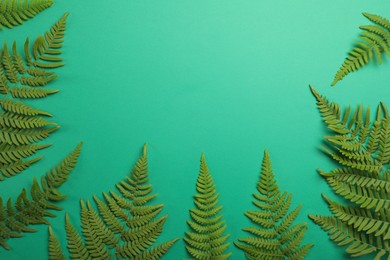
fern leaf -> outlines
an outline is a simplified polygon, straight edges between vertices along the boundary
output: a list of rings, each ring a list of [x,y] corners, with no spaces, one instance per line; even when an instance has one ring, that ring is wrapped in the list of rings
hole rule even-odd
[[[360,28],[362,31],[360,38],[361,40],[356,43],[354,49],[349,52],[348,56],[345,60],[341,67],[336,74],[334,79],[331,85],[333,86],[337,84],[337,82],[341,80],[350,73],[359,69],[367,65],[373,58],[373,53],[375,53],[376,59],[380,65],[382,61],[382,53],[384,52],[390,57],[390,24],[388,20],[377,15],[363,13],[364,16],[375,24],[371,25],[361,26]]]
[[[0,3],[0,26],[4,26],[10,28],[20,25],[25,21],[32,18],[44,10],[48,8],[53,4],[52,0],[29,0],[31,1],[25,0],[2,0]]]
[[[186,232],[186,236],[184,239],[188,253],[195,259],[209,259],[213,258],[226,259],[232,254],[230,252],[226,252],[229,246],[227,240],[229,236],[223,234],[226,227],[222,219],[223,215],[220,214],[222,207],[217,206],[218,200],[218,195],[216,192],[216,187],[213,181],[206,162],[203,154],[200,161],[200,171],[196,186],[198,192],[194,197],[195,209],[190,210],[191,220],[186,222],[192,231]]]
[[[64,260],[66,259],[64,254],[62,251],[59,243],[56,236],[54,234],[51,227],[49,225],[48,229],[49,233],[49,259],[52,260]]]
[[[147,150],[145,144],[143,152],[133,169],[129,177],[119,183],[116,187],[121,187],[126,190],[131,200],[114,192],[103,193],[104,201],[100,200],[97,196],[92,196],[99,211],[95,211],[89,201],[85,203],[81,200],[81,217],[82,235],[78,234],[75,228],[70,223],[68,214],[66,218],[66,224],[68,247],[71,259],[111,259],[112,257],[110,249],[115,249],[113,253],[117,259],[156,259],[166,253],[171,246],[178,240],[174,239],[156,246],[153,246],[163,230],[163,226],[168,216],[158,217],[162,209],[162,205],[146,205],[155,195],[151,194],[152,190],[151,185],[147,184],[148,180],[148,173]],[[57,179],[61,180],[61,174],[47,174],[49,179],[43,187],[55,186]]]
[[[0,55],[0,94],[6,96],[0,99],[0,106],[4,112],[0,114],[0,142],[12,148],[6,150],[7,154],[0,159],[1,171],[5,176],[13,176],[26,168],[33,160],[25,161],[17,160],[11,149],[23,151],[23,156],[19,153],[19,157],[26,158],[28,153],[31,155],[35,153],[30,149],[30,151],[14,148],[18,146],[29,147],[34,144],[45,139],[59,127],[55,124],[47,121],[41,116],[52,116],[48,113],[31,107],[19,101],[7,98],[10,94],[13,98],[26,99],[44,98],[59,91],[40,88],[46,85],[57,77],[56,73],[46,71],[45,69],[39,68],[40,63],[44,67],[55,68],[63,65],[59,56],[62,45],[64,35],[66,18],[69,15],[66,13],[58,22],[54,24],[48,32],[43,36],[39,36],[35,41],[32,47],[32,53],[36,60],[31,60],[29,41],[27,38],[25,46],[25,61],[18,52],[16,41],[12,46],[12,51],[8,49],[6,41]],[[0,1],[0,24],[5,20],[1,18],[8,19],[9,25],[17,25],[30,18],[42,10],[43,6],[51,5],[51,1],[45,0],[4,0]],[[58,199],[63,198],[53,189],[52,200],[57,196]],[[49,146],[41,146],[41,149]],[[0,180],[5,180],[1,176]],[[8,164],[4,163],[8,160]],[[9,160],[14,157],[12,161]]]
[[[3,204],[3,200],[0,196],[0,245],[4,248],[8,250],[10,249],[5,240],[22,236],[22,233],[27,232],[35,232],[36,230],[30,227],[30,225],[37,224],[50,224],[46,218],[56,216],[47,210],[51,209],[56,210],[62,209],[53,203],[54,201],[49,198],[46,193],[39,185],[35,178],[30,190],[30,198],[28,195],[26,189],[23,189],[17,198],[14,204],[11,199],[8,199],[6,205]],[[41,177],[46,179],[46,176]]]
[[[313,245],[311,244],[301,246],[301,241],[307,229],[307,224],[303,223],[292,226],[295,219],[298,215],[300,207],[288,213],[291,203],[291,196],[281,192],[275,180],[268,151],[265,149],[262,165],[260,179],[257,185],[258,194],[254,194],[255,199],[252,203],[260,209],[259,211],[250,210],[244,214],[257,226],[243,229],[245,231],[249,232],[252,236],[244,238],[240,238],[235,244],[239,249],[243,250],[249,259],[283,259],[297,257],[297,259],[303,259]]]
[[[389,117],[385,104],[379,104],[375,122],[370,122],[368,108],[364,121],[362,113],[363,109],[360,105],[355,112],[356,117],[350,121],[348,131],[341,136],[336,132],[336,136],[326,138],[329,148],[328,155],[343,167],[328,172],[318,171],[324,177],[335,193],[347,200],[349,205],[345,206],[331,200],[324,195],[323,196],[334,216],[309,216],[314,222],[325,230],[329,232],[330,239],[336,242],[339,246],[348,245],[346,252],[353,256],[358,256],[375,253],[375,259],[379,259],[386,255],[390,256],[388,241],[390,237],[390,184],[388,176],[388,166],[390,162],[390,136]],[[380,24],[385,24],[386,20],[377,20]],[[372,19],[379,19],[377,16]]]

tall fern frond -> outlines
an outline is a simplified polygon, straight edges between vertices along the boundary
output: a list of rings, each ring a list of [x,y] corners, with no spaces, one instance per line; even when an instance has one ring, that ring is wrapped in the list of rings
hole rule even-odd
[[[303,259],[313,245],[309,244],[301,246],[301,242],[307,229],[307,223],[301,223],[293,226],[294,221],[298,215],[301,205],[288,213],[291,203],[292,195],[280,191],[275,179],[273,172],[270,158],[267,150],[265,150],[260,177],[257,187],[258,194],[253,194],[255,199],[253,203],[259,210],[255,211],[251,210],[244,213],[256,226],[242,229],[252,235],[249,237],[241,238],[234,244],[240,249],[244,251],[248,259]]]
[[[314,222],[328,232],[331,239],[339,245],[348,245],[346,252],[353,256],[358,256],[372,253],[376,254],[375,259],[379,259],[384,256],[390,257],[390,181],[389,177],[390,149],[390,122],[388,110],[382,102],[378,106],[375,118],[371,123],[370,108],[363,109],[363,106],[358,106],[352,115],[346,111],[342,125],[339,118],[334,121],[329,121],[326,111],[330,109],[330,103],[324,107],[319,103],[317,104],[325,122],[335,135],[325,137],[327,147],[323,150],[341,166],[329,172],[319,170],[320,175],[324,177],[327,182],[334,191],[348,201],[349,205],[345,206],[331,200],[324,195],[323,196],[333,214],[331,217],[314,215],[308,215]],[[326,99],[312,88],[313,93],[317,100]],[[337,126],[346,132],[342,134],[334,127]]]
[[[35,178],[30,190],[30,196],[28,196],[26,188],[25,190],[24,188],[14,203],[10,198],[5,202],[0,196],[0,246],[8,250],[11,249],[10,248],[6,241],[11,238],[22,237],[24,232],[35,232],[35,230],[29,226],[32,224],[50,224],[46,218],[56,216],[48,210],[61,210],[61,208],[53,203],[64,198],[53,196],[59,194],[57,188],[67,179],[62,177],[62,180],[54,185],[52,181],[52,172],[58,171],[58,169],[66,169],[66,176],[68,176],[75,166],[80,153],[81,145],[80,143],[74,151],[48,173],[42,177],[42,183],[41,187]],[[51,252],[57,248],[52,236],[51,238],[50,247]]]
[[[230,235],[225,234],[226,225],[222,218],[224,216],[219,212],[222,210],[222,206],[218,206],[218,199],[219,195],[216,191],[216,187],[208,168],[204,155],[202,154],[200,162],[200,171],[196,185],[196,189],[198,193],[194,196],[194,203],[196,207],[190,210],[191,220],[187,221],[188,226],[190,227],[191,231],[186,232],[186,236],[184,239],[188,253],[195,259],[228,259],[232,253],[227,252],[230,243],[226,241]]]
[[[348,56],[336,74],[332,83],[331,82],[331,86],[335,85],[347,75],[352,72],[357,70],[366,65],[375,58],[380,65],[382,62],[382,56],[384,52],[388,56],[390,56],[390,22],[386,19],[379,16],[367,13],[362,14],[373,23],[373,25],[359,26],[362,31],[360,37],[359,35],[360,40],[355,43],[354,49],[349,52]]]
[[[52,0],[0,0],[0,28],[4,27],[12,28],[16,26],[20,25],[25,21],[32,18],[44,10],[48,8],[53,4]]]
[[[10,51],[6,42],[0,54],[0,105],[2,112],[0,112],[0,146],[4,147],[4,152],[0,152],[0,180],[13,176],[21,172],[38,159],[33,160],[23,161],[28,157],[33,156],[36,152],[49,146],[45,145],[37,146],[36,143],[45,139],[59,127],[54,123],[45,119],[52,116],[48,113],[31,107],[18,99],[32,99],[43,98],[49,95],[55,94],[59,91],[42,88],[58,77],[55,73],[46,69],[56,68],[63,65],[62,59],[59,57],[61,50],[68,13],[66,13],[44,35],[37,38],[32,46],[29,45],[29,40],[27,39],[24,47],[25,55],[24,59],[18,52],[16,43],[15,41]],[[14,1],[8,0],[4,2],[7,10],[18,6],[23,2],[25,7],[31,6],[35,11],[39,10],[32,6],[48,2],[41,0],[34,0],[29,3],[26,1]]]
[[[158,259],[164,255],[173,245],[179,239],[173,239],[158,245],[154,245],[157,239],[162,232],[167,216],[157,217],[162,210],[163,205],[148,205],[151,200],[157,196],[152,193],[152,187],[148,182],[148,172],[147,149],[145,144],[142,154],[136,163],[129,177],[115,185],[120,193],[112,191],[108,193],[103,193],[104,201],[95,196],[94,197],[97,206],[97,210],[94,209],[90,201],[80,201],[81,209],[81,226],[82,234],[79,234],[76,229],[71,223],[68,214],[66,217],[66,229],[69,255],[71,259],[110,259],[115,255],[117,259]]]

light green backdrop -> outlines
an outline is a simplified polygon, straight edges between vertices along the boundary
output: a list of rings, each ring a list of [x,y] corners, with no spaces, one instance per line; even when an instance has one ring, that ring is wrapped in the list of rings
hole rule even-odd
[[[333,89],[329,85],[334,75],[359,33],[358,26],[369,22],[360,14],[365,11],[390,17],[390,3],[385,1],[351,0],[295,0],[239,0],[182,0],[142,1],[133,0],[95,1],[90,0],[76,1],[57,0],[52,7],[24,25],[11,30],[6,29],[0,32],[1,39],[11,42],[15,39],[22,45],[26,36],[33,38],[42,33],[66,11],[70,11],[65,43],[63,49],[66,66],[58,70],[59,77],[50,87],[61,89],[61,93],[33,104],[53,113],[61,128],[49,140],[54,146],[41,152],[46,158],[21,175],[0,183],[1,197],[16,196],[23,187],[30,187],[33,176],[40,176],[73,149],[80,140],[86,142],[80,161],[71,178],[61,189],[70,198],[61,204],[70,214],[73,223],[78,224],[80,198],[90,199],[91,195],[112,189],[117,182],[126,176],[140,153],[144,141],[149,144],[150,178],[159,197],[155,202],[166,204],[163,212],[170,214],[160,241],[182,236],[187,229],[188,209],[193,208],[192,197],[198,172],[200,154],[204,152],[215,180],[232,242],[245,234],[239,230],[249,224],[242,212],[251,208],[251,194],[255,191],[264,147],[268,147],[280,189],[292,192],[294,205],[303,204],[299,221],[309,221],[309,228],[305,241],[316,244],[306,259],[347,259],[344,248],[339,248],[329,241],[327,235],[307,219],[308,213],[329,213],[320,192],[333,195],[325,183],[314,170],[319,167],[329,171],[335,165],[319,151],[323,136],[327,134],[308,88],[309,82],[321,93],[345,106],[363,103],[375,107],[380,100],[389,103],[390,61],[380,66],[371,65],[357,73],[353,73]],[[47,226],[40,226],[39,232],[8,241],[13,251],[0,253],[0,259],[47,259]],[[65,248],[64,212],[60,212],[52,222],[54,230]],[[183,242],[179,241],[164,259],[180,259],[186,256]],[[232,259],[244,259],[243,254],[231,245]]]

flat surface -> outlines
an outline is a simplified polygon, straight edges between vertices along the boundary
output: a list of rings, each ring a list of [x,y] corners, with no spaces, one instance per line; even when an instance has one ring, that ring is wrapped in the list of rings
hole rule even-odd
[[[70,195],[61,205],[69,213],[74,224],[79,225],[79,198],[90,199],[92,195],[107,191],[127,175],[138,157],[145,142],[149,145],[150,178],[158,197],[155,202],[165,204],[164,213],[170,214],[159,242],[175,237],[183,237],[192,202],[201,153],[204,152],[218,189],[231,243],[244,235],[241,229],[249,224],[242,212],[252,208],[251,200],[259,175],[263,150],[268,147],[280,189],[293,192],[293,205],[303,204],[298,221],[307,221],[310,226],[304,241],[316,244],[306,259],[347,259],[344,248],[339,248],[328,240],[328,236],[307,218],[307,214],[329,213],[320,193],[335,197],[315,170],[319,167],[328,171],[335,166],[319,149],[323,136],[327,134],[308,87],[311,83],[317,90],[342,106],[363,104],[375,107],[381,100],[389,104],[390,65],[388,59],[380,66],[373,64],[349,76],[333,88],[329,86],[337,70],[359,34],[358,26],[370,23],[360,14],[365,11],[390,18],[390,3],[385,1],[296,0],[200,1],[179,0],[159,1],[94,1],[90,0],[72,1],[58,0],[53,6],[25,24],[12,30],[6,29],[0,32],[2,40],[18,40],[21,49],[26,35],[33,39],[44,32],[66,11],[70,13],[63,52],[66,66],[57,70],[59,77],[50,87],[61,89],[60,93],[40,101],[32,101],[33,105],[51,112],[61,127],[47,142],[53,143],[52,147],[41,152],[46,157],[21,175],[0,183],[1,196],[15,198],[22,188],[31,186],[32,176],[40,176],[59,161],[82,140],[85,144],[80,161],[72,176],[60,190]],[[47,226],[39,226],[39,232],[8,241],[13,251],[0,253],[0,259],[47,259]],[[65,249],[64,211],[51,221],[54,230]],[[182,239],[171,250],[164,259],[181,259],[187,256]],[[243,253],[231,245],[232,259],[244,259]]]

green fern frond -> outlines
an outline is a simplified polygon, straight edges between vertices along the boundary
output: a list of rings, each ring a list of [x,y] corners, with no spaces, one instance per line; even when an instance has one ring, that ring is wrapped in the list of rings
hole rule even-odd
[[[186,222],[192,231],[186,232],[186,236],[184,239],[188,253],[195,259],[227,259],[231,254],[230,252],[226,252],[229,246],[227,240],[230,235],[224,235],[226,226],[223,220],[223,215],[219,213],[222,209],[222,206],[217,206],[218,202],[218,195],[216,191],[216,187],[213,181],[203,154],[202,154],[200,162],[200,170],[196,186],[197,193],[194,197],[194,203],[196,208],[190,210],[191,220]]]
[[[66,259],[64,254],[61,249],[60,245],[57,238],[54,234],[52,230],[51,226],[48,227],[49,237],[49,259],[52,260],[64,260]]]
[[[248,259],[303,259],[313,245],[311,244],[301,246],[300,245],[307,228],[307,224],[303,223],[291,226],[298,215],[300,206],[288,213],[291,203],[291,194],[282,193],[276,183],[273,172],[270,158],[267,150],[265,150],[262,165],[260,177],[257,187],[258,194],[254,194],[254,205],[260,209],[256,211],[252,210],[246,212],[245,215],[257,226],[243,229],[253,236],[241,238],[235,244],[239,249],[243,250]]]
[[[10,248],[6,242],[6,240],[17,237],[21,237],[23,232],[34,232],[36,231],[29,226],[35,224],[50,224],[46,218],[47,217],[54,217],[55,215],[47,210],[60,210],[61,208],[54,204],[55,201],[48,196],[48,191],[42,188],[34,177],[34,180],[30,190],[30,196],[28,196],[26,189],[23,189],[14,203],[9,198],[4,206],[2,197],[0,197],[0,245],[9,251]],[[48,175],[45,175],[41,178],[46,179]]]
[[[353,256],[375,253],[377,260],[386,255],[390,258],[390,249],[389,245],[390,233],[390,180],[388,176],[390,159],[390,124],[389,116],[386,106],[382,103],[378,105],[375,121],[371,122],[368,108],[364,116],[363,107],[359,106],[354,113],[354,118],[348,117],[345,121],[348,125],[346,133],[342,135],[336,130],[334,136],[326,137],[328,148],[328,153],[341,167],[329,172],[319,171],[336,194],[340,195],[350,203],[347,207],[331,200],[324,195],[323,196],[333,214],[331,217],[309,215],[311,219],[329,233],[330,239],[341,245],[349,245],[346,252]],[[387,21],[380,21],[384,24]],[[318,101],[318,95],[315,96]],[[326,124],[330,123],[324,120]]]
[[[12,50],[9,50],[6,41],[0,55],[0,94],[4,96],[0,100],[0,106],[4,112],[0,112],[0,143],[6,144],[10,147],[7,151],[15,150],[26,151],[22,154],[26,155],[27,151],[14,147],[22,146],[26,147],[46,139],[54,131],[59,128],[55,123],[46,121],[42,116],[52,116],[48,113],[31,107],[19,101],[8,98],[11,97],[18,99],[32,99],[43,98],[58,92],[58,90],[51,90],[43,88],[58,76],[54,73],[40,67],[51,68],[56,68],[63,65],[62,60],[59,56],[63,41],[64,34],[68,13],[66,13],[51,28],[44,36],[40,36],[35,40],[31,52],[28,38],[25,44],[25,60],[18,52],[17,45],[15,41],[12,46]],[[0,11],[6,12],[18,9],[18,13],[22,15],[21,11],[29,13],[29,17],[34,15],[31,10],[36,13],[40,10],[36,8],[41,4],[52,3],[46,0],[33,0],[29,2],[26,0],[7,0],[0,2]],[[25,166],[30,165],[31,160],[26,162],[14,160],[0,159],[1,167],[3,174],[9,177],[13,176],[26,168]],[[38,149],[32,150],[31,148],[28,152],[29,156],[34,155]],[[19,159],[26,159],[28,156],[19,156]],[[40,150],[49,146],[48,145],[41,146]]]
[[[365,66],[374,59],[374,55],[379,64],[383,63],[382,62],[382,55],[384,52],[388,56],[390,56],[390,24],[388,20],[377,15],[363,13],[364,16],[375,24],[373,25],[359,26],[362,31],[360,36],[360,40],[355,45],[354,49],[350,51],[347,57],[339,70],[336,74],[331,86],[336,85],[338,81],[342,80],[345,76],[352,72],[357,70]]]
[[[29,0],[31,1],[25,0],[0,0],[0,28],[4,26],[10,28],[20,25],[25,21],[32,18],[44,10],[48,8],[53,4],[52,0]]]
[[[166,253],[178,239],[174,239],[159,245],[153,246],[163,230],[163,226],[168,216],[158,217],[163,205],[146,205],[155,195],[151,194],[152,188],[148,181],[148,171],[147,150],[145,145],[142,154],[136,163],[129,177],[117,184],[118,190],[120,186],[131,199],[129,199],[114,192],[103,193],[104,201],[95,196],[93,198],[97,206],[97,211],[94,209],[89,201],[85,202],[81,200],[81,219],[82,235],[79,234],[70,222],[68,214],[66,217],[66,228],[68,244],[68,249],[71,259],[111,259],[115,255],[117,259],[157,259]],[[47,174],[52,183],[56,183],[55,179],[52,174]],[[47,186],[54,185],[47,181]],[[115,252],[110,252],[112,248]]]

